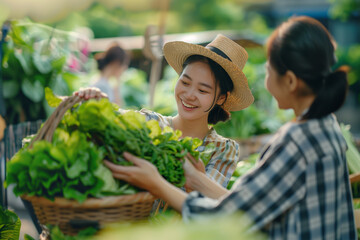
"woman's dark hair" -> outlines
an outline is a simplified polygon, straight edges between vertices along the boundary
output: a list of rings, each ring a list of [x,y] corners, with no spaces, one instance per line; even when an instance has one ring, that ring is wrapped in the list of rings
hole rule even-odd
[[[331,35],[321,23],[314,19],[309,17],[293,17],[278,27],[270,37],[267,46],[267,53],[270,64],[280,75],[284,75],[289,69],[299,78],[304,81],[309,89],[299,94],[303,94],[313,93],[316,97],[306,114],[301,119],[321,118],[337,110],[341,107],[345,100],[348,87],[346,70],[340,68],[336,71],[332,71],[332,67],[336,62],[335,52],[336,44]]]
[[[215,95],[211,107],[206,111],[209,111],[208,122],[210,124],[215,124],[220,121],[227,121],[230,117],[230,113],[222,108],[223,107],[215,103],[217,99],[216,97],[217,87],[219,83],[220,92],[218,96],[223,95],[227,96],[227,92],[231,92],[234,88],[233,83],[231,79],[225,70],[218,64],[214,61],[206,57],[199,55],[193,55],[188,57],[183,64],[183,70],[188,65],[195,62],[202,62],[208,64],[214,75],[215,79]],[[226,98],[224,102],[225,104]]]
[[[126,51],[118,45],[117,44],[113,44],[112,46],[108,48],[106,52],[98,53],[95,56],[96,62],[97,60],[98,69],[101,71],[109,64],[116,62],[120,63],[120,65],[128,64],[129,60],[129,57]]]

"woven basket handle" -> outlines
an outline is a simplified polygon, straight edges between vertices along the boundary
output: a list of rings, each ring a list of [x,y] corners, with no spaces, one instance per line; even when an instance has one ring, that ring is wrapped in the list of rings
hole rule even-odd
[[[65,98],[51,115],[45,122],[35,137],[30,143],[29,148],[32,148],[34,142],[40,140],[45,140],[49,142],[53,141],[52,140],[53,134],[58,125],[63,117],[67,110],[71,108],[76,104],[82,101],[83,99],[78,96],[70,96]]]

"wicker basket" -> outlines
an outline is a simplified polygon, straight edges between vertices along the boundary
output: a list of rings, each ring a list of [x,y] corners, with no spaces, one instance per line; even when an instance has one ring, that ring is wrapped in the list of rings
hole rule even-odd
[[[112,196],[96,199],[98,198],[90,198],[81,204],[74,200],[70,200],[62,198],[56,198],[54,202],[42,197],[24,195],[22,198],[30,202],[32,206],[40,224],[43,225],[49,224],[58,226],[63,233],[70,235],[75,235],[80,230],[89,226],[98,227],[107,223],[123,221],[133,221],[145,219],[149,216],[151,210],[155,199],[154,196],[147,192],[143,192],[131,195],[117,196]]]
[[[47,199],[43,197],[23,195],[23,199],[30,202],[38,219],[39,223],[43,226],[47,224],[57,225],[63,233],[70,235],[74,235],[80,230],[89,226],[99,227],[105,223],[124,221],[134,221],[147,218],[150,214],[154,202],[156,198],[148,192],[141,192],[136,194],[119,196],[111,196],[100,198],[89,198],[82,203],[76,201],[63,198],[57,198],[53,201]],[[30,148],[35,141],[42,140],[52,141],[52,137],[55,130],[66,111],[82,100],[78,96],[73,96],[64,99],[58,107],[43,125],[39,132],[29,145]]]

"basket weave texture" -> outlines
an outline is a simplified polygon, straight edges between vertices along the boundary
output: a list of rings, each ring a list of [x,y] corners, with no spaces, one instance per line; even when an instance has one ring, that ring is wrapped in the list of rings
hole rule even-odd
[[[32,206],[40,224],[45,225],[49,224],[58,226],[62,232],[69,235],[76,235],[80,230],[89,226],[101,226],[106,223],[125,221],[135,221],[145,219],[149,216],[154,202],[156,198],[148,192],[140,192],[133,195],[111,196],[100,198],[89,198],[82,203],[76,201],[58,197],[54,201],[38,196],[32,196],[26,195],[20,196],[25,200],[29,201]],[[82,100],[82,99],[76,96],[72,96],[64,99],[53,113],[44,124],[36,136],[29,145],[30,148],[34,142],[40,140],[52,141],[52,137],[55,130],[66,111]]]

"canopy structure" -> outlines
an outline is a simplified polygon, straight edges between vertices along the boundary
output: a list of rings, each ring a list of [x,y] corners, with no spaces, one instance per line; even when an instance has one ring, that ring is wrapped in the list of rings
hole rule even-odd
[[[264,40],[256,37],[252,35],[243,33],[241,31],[231,30],[217,30],[215,31],[208,31],[188,33],[168,34],[164,35],[163,39],[164,43],[172,41],[184,41],[189,43],[198,44],[206,44],[210,42],[215,38],[217,34],[222,34],[237,42],[245,48],[250,47],[255,47],[263,45]],[[91,40],[90,45],[90,50],[93,52],[98,52],[105,51],[107,46],[114,42],[118,43],[125,49],[130,51],[134,51],[141,50],[144,45],[144,36],[130,36],[128,37],[100,38]]]
[[[157,44],[165,44],[166,42],[177,41],[182,41],[195,44],[205,45],[213,40],[220,33],[230,38],[245,48],[257,47],[263,45],[263,39],[257,39],[252,35],[243,33],[239,31],[229,30],[218,30],[216,31],[209,31],[188,33],[170,34],[160,36],[152,41],[151,41],[151,37],[157,37],[155,36],[138,36],[122,37],[110,38],[94,39],[90,41],[90,51],[95,52],[101,52],[106,50],[106,47],[115,42],[117,43],[125,49],[132,52],[132,56],[131,65],[148,73],[149,77],[149,94],[150,92],[149,106],[153,105],[156,83],[161,77],[162,70],[164,66],[161,51],[162,46],[154,46],[159,49],[148,50],[150,47],[148,42],[158,42]],[[146,58],[151,60],[152,64],[150,69],[150,64],[141,64],[146,61]]]

